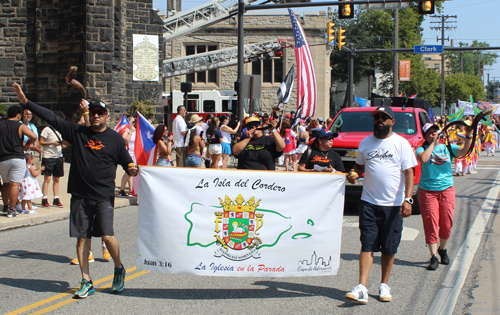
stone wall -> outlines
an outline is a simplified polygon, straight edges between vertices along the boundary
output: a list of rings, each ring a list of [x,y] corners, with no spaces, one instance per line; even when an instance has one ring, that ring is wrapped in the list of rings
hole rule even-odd
[[[325,45],[324,36],[326,20],[326,11],[307,13],[299,19],[306,33],[315,65],[318,98],[317,102],[316,117],[329,117],[329,111],[331,78],[330,71],[330,48]],[[244,39],[245,44],[270,40],[285,39],[293,45],[294,41],[290,18],[287,13],[277,13],[265,14],[247,13],[244,17],[245,34]],[[237,21],[231,18],[174,40],[174,52],[172,57],[171,48],[171,42],[165,42],[165,52],[166,58],[185,56],[185,46],[204,42],[218,44],[220,49],[237,46]],[[232,90],[237,77],[237,65],[218,69],[218,82],[214,84],[194,84],[192,89],[201,90],[210,90],[215,89]],[[282,83],[262,83],[262,90],[261,99],[264,110],[270,112],[271,107],[277,105],[277,91]],[[283,52],[284,68],[283,78],[294,63],[296,65],[294,48],[284,48]],[[297,108],[296,89],[296,83],[297,73],[295,73],[295,83],[291,98],[288,105],[290,110]],[[186,81],[186,75],[174,77],[173,90],[180,90],[180,83]],[[167,92],[171,90],[170,77],[164,80],[164,87]],[[244,69],[246,74],[251,74],[251,63],[246,63]]]
[[[84,1],[64,0],[0,0],[0,103],[10,105],[18,102],[11,88],[12,82],[20,83],[29,99],[53,110],[63,110],[69,118],[76,112],[81,95],[77,89],[66,84],[64,78],[71,66],[78,66],[77,80],[86,87],[88,101],[101,100],[109,104],[111,109],[119,115],[126,110],[134,99],[144,100],[148,99],[158,106],[161,102],[162,84],[157,82],[132,82],[132,34],[158,35],[160,39],[160,61],[163,57],[162,46],[163,23],[152,7],[152,0],[88,0]]]

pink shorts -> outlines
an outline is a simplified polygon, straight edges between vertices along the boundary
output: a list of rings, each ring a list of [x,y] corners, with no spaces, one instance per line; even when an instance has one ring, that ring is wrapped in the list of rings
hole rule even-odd
[[[439,243],[439,238],[447,240],[450,238],[451,230],[453,225],[453,221],[455,202],[455,190],[454,185],[442,191],[429,191],[422,189],[419,190],[419,202],[421,210],[424,229],[425,234],[426,244],[434,244]]]

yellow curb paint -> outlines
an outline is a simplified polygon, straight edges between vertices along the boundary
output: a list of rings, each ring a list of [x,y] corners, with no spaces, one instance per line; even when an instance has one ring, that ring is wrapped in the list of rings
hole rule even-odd
[[[59,308],[66,305],[80,300],[81,299],[70,298],[53,305],[50,306],[36,312],[31,313],[31,315],[35,315],[44,314]],[[135,278],[143,275],[150,272],[151,271],[141,271],[126,277],[125,281],[131,280]],[[107,284],[95,289],[98,292],[103,291],[103,290],[111,287],[113,283],[109,283]]]
[[[5,314],[6,315],[13,315],[20,314],[22,313],[38,307],[54,301],[65,297],[69,295],[71,295],[77,291],[77,288],[61,293],[49,298],[40,301],[19,309]],[[114,275],[111,275],[104,278],[94,281],[94,286],[104,282],[112,279]],[[134,271],[138,268],[134,266],[134,267],[130,268],[125,272],[129,273]]]

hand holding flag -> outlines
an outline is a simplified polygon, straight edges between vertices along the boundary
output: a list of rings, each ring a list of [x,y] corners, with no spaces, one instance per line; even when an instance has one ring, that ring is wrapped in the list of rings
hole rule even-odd
[[[122,134],[128,129],[132,126],[131,124],[126,117],[125,112],[121,117],[115,128],[113,129],[121,135]]]

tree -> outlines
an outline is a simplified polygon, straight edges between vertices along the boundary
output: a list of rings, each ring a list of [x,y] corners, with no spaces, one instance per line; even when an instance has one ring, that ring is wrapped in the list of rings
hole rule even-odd
[[[445,98],[449,103],[457,101],[458,99],[463,100],[468,100],[471,94],[474,100],[482,100],[485,96],[483,83],[479,79],[479,77],[474,75],[462,73],[454,73],[448,75],[445,80]]]
[[[486,98],[488,101],[495,102],[495,103],[499,102],[500,92],[500,82],[498,81],[489,81],[487,87],[486,86],[487,93]]]
[[[334,22],[346,29],[347,43],[353,43],[356,49],[377,48],[381,49],[394,47],[394,10],[369,10],[365,11],[357,11],[354,20],[339,20],[334,17]],[[412,82],[400,82],[400,91],[408,95],[418,93],[419,97],[429,99],[433,103],[439,102],[440,96],[439,88],[440,81],[439,74],[433,70],[427,70],[421,56],[412,54],[399,54],[399,59],[411,59]],[[391,94],[392,89],[393,53],[380,53],[376,54],[356,54],[354,60],[354,84],[359,83],[364,75],[373,75],[374,69],[380,69],[384,74],[382,80],[382,91],[387,94]],[[422,44],[422,26],[425,16],[418,14],[418,3],[411,3],[409,8],[399,10],[399,47],[406,48]],[[332,81],[346,82],[348,78],[348,52],[334,50],[331,55]],[[442,3],[436,1],[436,7],[438,11],[442,8]]]
[[[137,116],[137,112],[139,112],[147,119],[151,119],[153,123],[156,123],[155,116],[155,109],[153,106],[149,106],[152,102],[149,100],[140,101],[136,99],[135,98],[131,105],[130,112],[130,113],[133,117]]]
[[[449,52],[445,53],[446,57],[446,64],[450,71],[454,73],[464,73],[472,75],[481,75],[483,70],[485,66],[490,66],[495,63],[498,56],[496,53],[487,52],[487,51],[478,50],[476,51],[465,51]],[[459,45],[460,47],[489,47],[490,45],[485,42],[479,42],[475,39],[470,46],[468,43],[464,43],[460,42]]]

